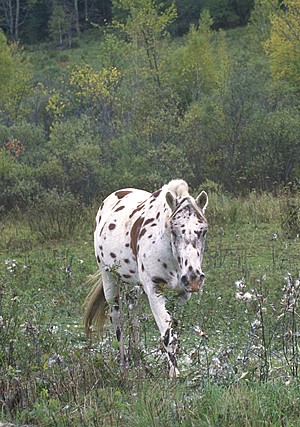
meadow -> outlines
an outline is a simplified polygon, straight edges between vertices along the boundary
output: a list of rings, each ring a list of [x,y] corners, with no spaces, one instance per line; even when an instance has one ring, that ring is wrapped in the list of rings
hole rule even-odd
[[[299,206],[299,196],[288,197],[282,193],[276,195],[252,193],[245,198],[233,198],[213,188],[209,193],[210,201],[207,215],[210,226],[204,262],[206,281],[202,295],[194,295],[186,307],[179,307],[172,295],[168,295],[169,308],[175,315],[180,338],[179,363],[181,376],[172,381],[168,377],[167,363],[147,301],[141,292],[136,292],[136,308],[134,316],[130,290],[123,287],[121,298],[129,366],[125,371],[119,367],[117,343],[108,322],[104,337],[87,341],[82,327],[83,303],[89,291],[88,276],[96,271],[93,249],[93,224],[97,207],[81,209],[80,215],[74,211],[75,225],[71,216],[61,217],[58,210],[49,214],[38,211],[25,214],[19,211],[1,218],[0,269],[0,421],[41,426],[245,426],[299,426],[300,408],[299,377],[299,343],[300,329],[298,303],[300,283],[299,270],[299,219],[290,206]],[[139,346],[131,338],[138,333],[140,338]]]

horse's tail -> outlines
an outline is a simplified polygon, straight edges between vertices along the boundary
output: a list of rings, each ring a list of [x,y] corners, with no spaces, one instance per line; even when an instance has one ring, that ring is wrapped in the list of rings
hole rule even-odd
[[[98,272],[91,276],[87,283],[90,285],[93,285],[92,289],[88,295],[85,302],[84,325],[86,334],[90,339],[92,331],[92,325],[95,325],[99,333],[103,331],[104,324],[107,317],[107,313],[108,305],[104,295],[103,285],[102,278],[100,270]]]

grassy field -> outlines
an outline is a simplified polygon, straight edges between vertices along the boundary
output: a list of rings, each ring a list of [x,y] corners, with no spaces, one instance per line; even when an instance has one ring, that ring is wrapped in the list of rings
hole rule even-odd
[[[88,212],[69,238],[46,239],[34,225],[34,216],[29,219],[20,213],[1,219],[0,273],[0,421],[43,426],[200,426],[300,426],[299,359],[299,316],[298,312],[300,239],[295,235],[295,220],[290,218],[286,200],[279,197],[253,194],[246,199],[232,199],[213,192],[210,198],[210,208],[207,213],[210,225],[204,264],[207,279],[202,296],[195,295],[186,307],[179,307],[170,294],[168,304],[178,322],[180,341],[179,362],[181,377],[173,381],[168,379],[167,363],[161,348],[159,336],[145,297],[138,291],[135,315],[126,302],[130,290],[123,288],[122,306],[130,365],[126,371],[119,369],[117,344],[109,325],[102,339],[87,343],[82,327],[83,303],[89,290],[85,283],[89,275],[95,272],[96,266],[93,253],[92,230],[96,208]],[[131,338],[139,329],[140,347],[135,346]],[[52,223],[44,218],[44,226],[51,236]]]

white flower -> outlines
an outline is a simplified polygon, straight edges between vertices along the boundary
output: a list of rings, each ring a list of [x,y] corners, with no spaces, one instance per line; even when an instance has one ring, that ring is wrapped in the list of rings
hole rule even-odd
[[[240,290],[244,289],[245,287],[245,281],[244,277],[241,279],[236,281],[235,284],[237,289]]]
[[[212,359],[212,363],[214,364],[216,368],[221,369],[222,369],[222,365],[219,359],[220,358],[214,357]]]
[[[50,332],[48,333],[55,334],[58,332],[58,326],[54,325],[53,325],[50,327],[49,327],[48,331]]]
[[[252,322],[252,323],[251,325],[253,329],[257,329],[261,327],[261,323],[260,320],[256,319]]]
[[[253,295],[249,292],[247,292],[243,294],[239,292],[237,292],[236,295],[236,299],[242,301],[250,301],[253,297]]]

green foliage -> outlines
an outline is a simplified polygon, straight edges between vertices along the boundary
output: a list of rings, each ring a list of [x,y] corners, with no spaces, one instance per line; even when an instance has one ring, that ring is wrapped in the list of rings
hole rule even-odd
[[[286,237],[291,238],[300,237],[300,193],[299,189],[290,182],[289,185],[282,190],[280,197],[281,229],[282,227],[282,231]]]
[[[65,192],[61,193],[54,189],[53,189],[35,198],[30,205],[28,212],[28,219],[31,230],[44,240],[66,239],[75,234],[77,231],[84,215],[84,209],[80,202],[70,193]]]
[[[215,28],[219,28],[221,27],[226,28],[240,24],[246,24],[248,20],[254,1],[252,0],[233,1],[223,0],[204,0],[201,6],[203,10],[208,9],[213,19]]]
[[[148,73],[151,74],[155,82],[160,86],[161,82],[160,69],[160,63],[158,49],[162,39],[166,34],[169,27],[176,17],[176,9],[173,3],[168,7],[162,9],[162,5],[157,6],[153,0],[119,0],[115,2],[117,7],[127,12],[126,23],[118,21],[114,23],[117,28],[121,28],[125,34],[132,42],[132,46],[136,51],[138,57],[140,46],[144,49],[149,67]]]
[[[55,43],[59,45],[63,45],[64,39],[66,35],[68,28],[68,24],[67,20],[65,16],[64,10],[62,6],[58,4],[54,8],[51,16],[49,22],[49,32],[50,36]]]
[[[2,30],[0,32],[0,99],[1,101],[4,94],[5,94],[11,81],[14,68],[14,63],[11,50],[8,45],[6,38]]]
[[[189,32],[186,36],[184,44],[176,49],[171,54],[165,68],[172,71],[166,74],[169,84],[177,91],[181,104],[185,109],[189,104],[193,110],[192,102],[202,99],[209,93],[211,97],[217,91],[222,89],[228,78],[229,65],[227,47],[225,38],[223,34],[219,33],[217,39],[215,33],[211,28],[212,20],[208,12],[204,11],[201,15],[198,27],[192,25]]]
[[[270,13],[272,9],[272,3],[267,1],[255,1],[254,7],[251,13],[248,26],[252,39],[256,39],[260,43],[264,42],[270,35],[271,24],[270,19]]]
[[[280,6],[274,5],[270,16],[271,28],[270,37],[265,41],[264,45],[266,52],[270,58],[271,68],[275,81],[288,81],[293,87],[299,91],[300,61],[299,42],[300,44],[300,25],[299,21],[300,5],[300,0],[285,0]]]
[[[5,212],[16,206],[26,206],[26,201],[51,189],[68,192],[88,204],[105,196],[120,186],[136,186],[153,190],[175,176],[183,176],[194,188],[207,179],[214,182],[233,195],[245,194],[253,190],[271,190],[299,177],[299,167],[297,161],[299,124],[299,104],[294,84],[285,76],[280,85],[274,85],[274,73],[264,52],[262,43],[270,37],[272,7],[267,9],[265,1],[256,3],[248,30],[236,29],[228,32],[214,31],[213,18],[206,9],[202,11],[199,23],[191,25],[187,34],[179,39],[171,39],[167,32],[175,22],[175,6],[143,0],[137,2],[132,0],[114,3],[121,13],[115,16],[114,25],[108,25],[95,42],[90,38],[81,38],[81,46],[67,54],[48,49],[47,45],[40,46],[36,52],[20,51],[3,44],[14,69],[3,93],[0,115],[0,145],[6,156],[2,163],[3,188],[2,205]],[[247,2],[231,2],[230,6],[237,15],[247,13]],[[14,159],[11,169],[15,173],[4,174],[11,155]],[[217,2],[211,2],[211,8],[217,8]]]
[[[5,149],[0,152],[0,206],[2,211],[8,211],[13,208],[16,207],[23,209],[27,207],[28,203],[40,190],[40,186],[34,176],[34,169],[29,166],[24,166],[13,158]]]
[[[3,56],[3,66],[7,71],[4,71],[3,78],[3,87],[0,93],[1,106],[0,109],[0,123],[4,123],[8,126],[10,126],[21,118],[25,116],[27,111],[24,102],[30,91],[31,87],[31,75],[28,68],[28,62],[22,49],[16,44],[12,44],[4,49]],[[8,71],[9,76],[5,76]],[[5,45],[3,40],[2,46]]]

